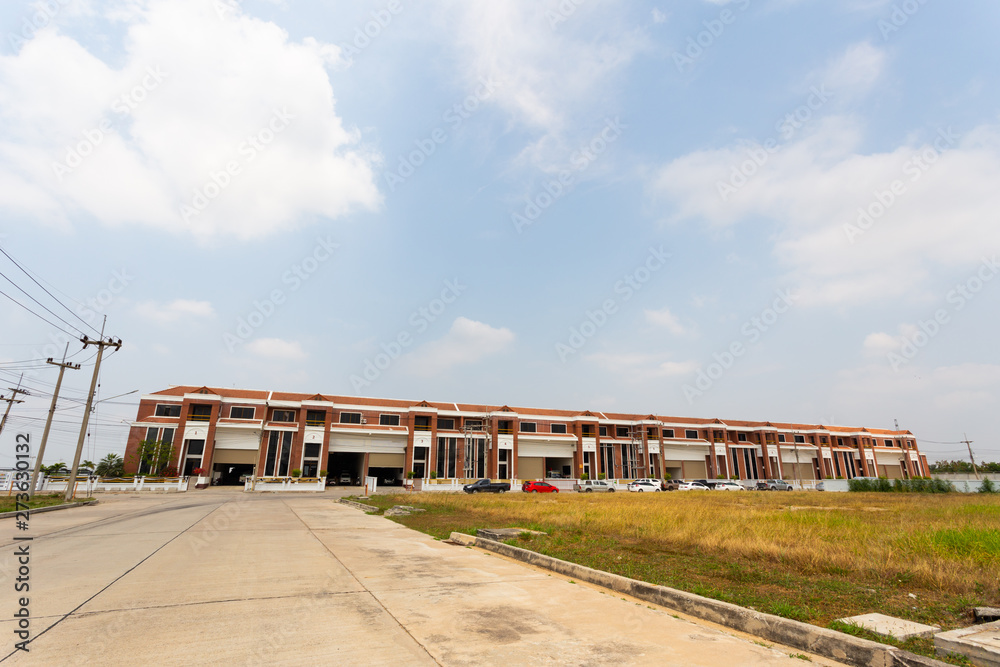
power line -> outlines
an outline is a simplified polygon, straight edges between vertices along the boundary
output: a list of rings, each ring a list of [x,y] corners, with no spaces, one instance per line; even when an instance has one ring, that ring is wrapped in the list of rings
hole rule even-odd
[[[96,333],[100,333],[95,328],[80,317],[77,313],[73,311],[50,292],[24,267],[20,264],[9,254],[0,247],[0,252],[5,256],[19,269],[51,298],[68,312],[82,322],[86,326]]]
[[[81,332],[72,333],[66,330],[43,317],[1,290],[0,289],[0,294],[25,310],[48,324],[58,330],[74,338]]]

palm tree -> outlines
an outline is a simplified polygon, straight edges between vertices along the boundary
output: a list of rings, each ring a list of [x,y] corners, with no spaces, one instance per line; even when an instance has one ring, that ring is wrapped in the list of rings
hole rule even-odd
[[[120,477],[123,473],[123,459],[118,455],[113,453],[109,453],[96,465],[95,473],[102,477]]]

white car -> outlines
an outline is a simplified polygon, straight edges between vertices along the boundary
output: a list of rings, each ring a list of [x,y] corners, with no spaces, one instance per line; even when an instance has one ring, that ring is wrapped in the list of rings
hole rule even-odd
[[[660,485],[658,480],[644,479],[640,479],[632,482],[627,485],[627,490],[631,492],[657,492],[661,491]]]
[[[678,490],[682,491],[701,490],[709,490],[709,487],[699,483],[695,482],[682,482],[678,488]]]
[[[746,489],[741,485],[734,482],[720,482],[715,485],[714,489],[718,491],[743,491]]]

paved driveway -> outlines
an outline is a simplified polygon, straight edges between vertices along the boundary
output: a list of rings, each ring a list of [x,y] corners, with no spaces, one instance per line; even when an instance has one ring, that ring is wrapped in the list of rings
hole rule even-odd
[[[794,650],[763,646],[700,622],[696,622],[484,552],[443,543],[389,521],[337,504],[331,495],[300,497],[246,494],[219,488],[177,495],[109,498],[94,506],[36,515],[31,520],[31,653],[14,652],[13,587],[16,571],[13,520],[6,520],[0,538],[0,585],[5,592],[0,624],[4,639],[3,659],[10,664],[64,665],[187,664],[279,664],[434,665],[548,663],[590,665],[802,665]],[[813,664],[834,664],[813,655]]]

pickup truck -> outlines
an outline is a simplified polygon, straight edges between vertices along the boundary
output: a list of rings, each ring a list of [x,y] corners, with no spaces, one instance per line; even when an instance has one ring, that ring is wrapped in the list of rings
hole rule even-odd
[[[484,478],[473,483],[463,486],[463,491],[470,494],[479,493],[504,493],[510,490],[510,483],[493,482],[489,479]]]

